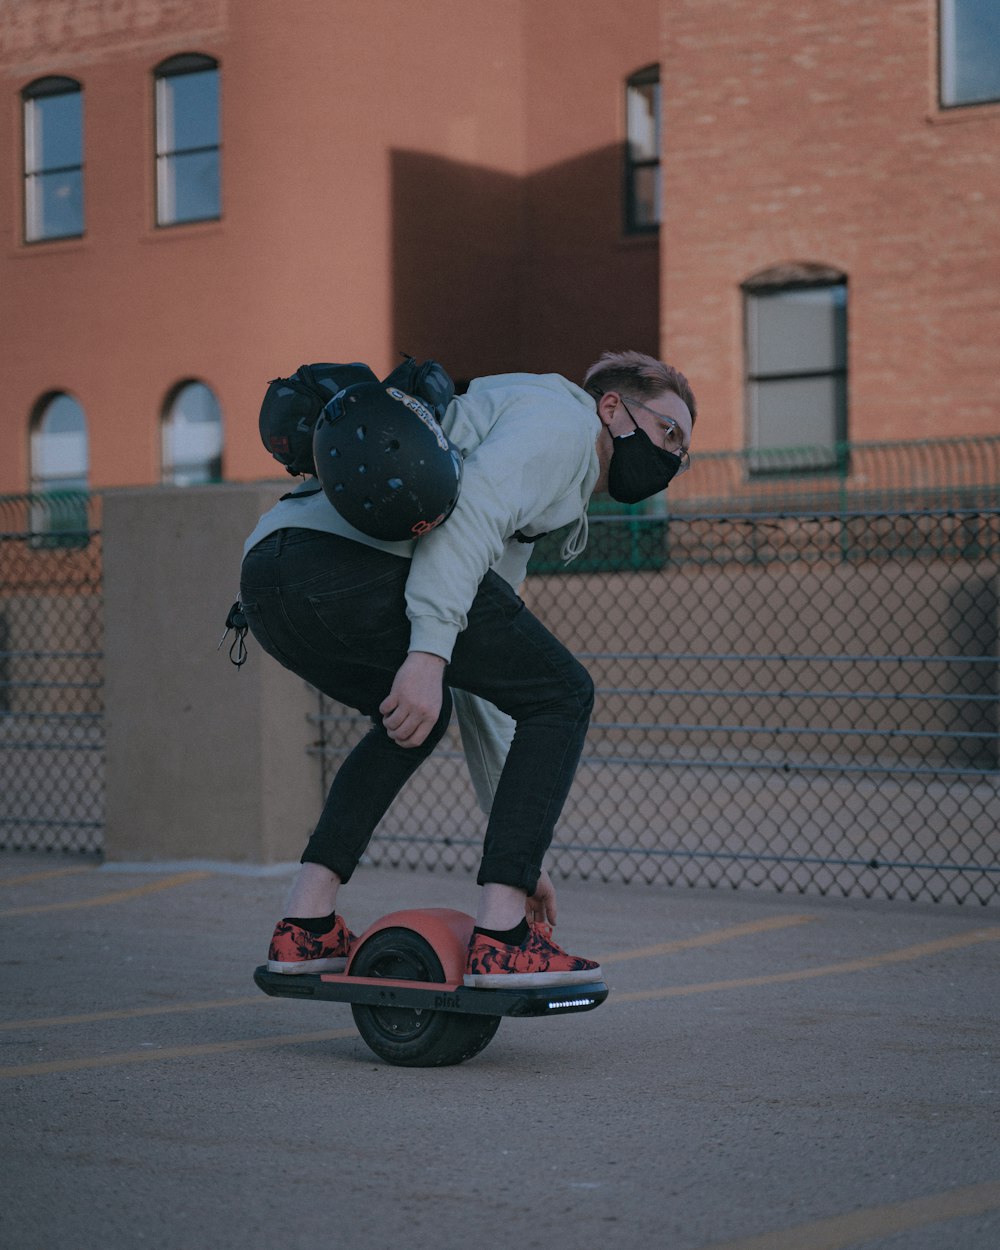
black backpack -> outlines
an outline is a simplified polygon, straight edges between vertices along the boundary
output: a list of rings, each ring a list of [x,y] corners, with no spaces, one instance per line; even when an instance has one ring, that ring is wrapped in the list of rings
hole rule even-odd
[[[362,382],[377,381],[376,375],[367,365],[355,362],[348,364],[319,363],[301,366],[289,377],[272,379],[269,383],[260,409],[259,428],[264,448],[292,475],[312,474],[314,470],[312,451],[313,429],[325,404],[345,387]]]
[[[302,365],[289,377],[273,379],[268,385],[260,410],[259,429],[264,448],[292,475],[314,474],[315,470],[312,449],[314,427],[325,405],[344,388],[365,382],[377,382],[378,378],[366,364],[355,362],[347,364],[319,363]],[[383,385],[395,387],[428,403],[439,421],[455,393],[454,383],[440,363],[429,360],[419,364],[412,356],[407,356],[383,381]]]
[[[445,368],[433,359],[418,364],[414,357],[404,354],[404,359],[383,381],[384,385],[394,387],[421,400],[430,407],[439,423],[455,394],[455,385]]]

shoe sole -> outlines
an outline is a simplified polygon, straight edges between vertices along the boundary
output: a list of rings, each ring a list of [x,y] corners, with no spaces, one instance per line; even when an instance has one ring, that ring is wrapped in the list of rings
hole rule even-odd
[[[347,957],[317,959],[296,961],[284,961],[268,960],[267,967],[269,972],[294,975],[299,974],[326,972],[339,972],[345,969],[348,961]]]
[[[604,980],[600,965],[593,968],[578,971],[521,973],[464,974],[463,983],[467,988],[497,989],[542,987],[542,988],[591,983]]]

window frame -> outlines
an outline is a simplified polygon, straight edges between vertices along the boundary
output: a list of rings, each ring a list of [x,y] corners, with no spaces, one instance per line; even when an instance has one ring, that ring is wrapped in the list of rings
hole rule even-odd
[[[221,67],[218,58],[202,53],[181,53],[159,63],[153,70],[153,126],[154,194],[153,217],[156,229],[169,229],[220,221],[223,214],[222,204]],[[165,121],[164,93],[170,80],[213,71],[217,80],[216,143],[186,147],[167,147],[163,132]],[[165,203],[176,185],[168,182],[166,171],[175,168],[176,157],[210,153],[214,151],[218,191],[215,212],[203,216],[178,218],[169,214]]]
[[[742,283],[745,440],[747,470],[749,477],[805,477],[847,473],[849,452],[847,437],[849,425],[849,281],[846,273],[819,264],[775,268],[756,275]],[[843,362],[830,368],[805,368],[800,370],[752,371],[751,304],[754,298],[773,296],[784,292],[829,289],[837,287],[843,289]],[[756,441],[753,426],[753,387],[760,382],[830,379],[840,384],[842,399],[834,414],[834,427],[829,443],[772,446]]]
[[[629,75],[625,81],[624,104],[624,128],[625,132],[623,160],[624,233],[630,236],[652,236],[659,232],[663,214],[662,155],[662,93],[660,64],[656,61]],[[636,89],[653,85],[657,87],[655,125],[657,150],[655,157],[638,159],[633,156],[633,139],[630,104],[632,92]],[[655,221],[640,220],[638,212],[639,197],[636,192],[637,175],[644,170],[652,170],[657,183],[657,215]]]
[[[957,110],[1000,104],[1000,78],[994,93],[988,96],[966,99],[946,99],[946,82],[957,78],[956,60],[957,52],[954,46],[953,30],[955,7],[961,0],[937,0],[937,105],[942,112],[951,113]],[[946,30],[946,8],[952,20],[952,28]],[[997,51],[1000,60],[1000,47]]]
[[[85,234],[86,222],[84,195],[84,179],[85,161],[83,84],[76,79],[61,75],[48,75],[34,80],[21,89],[22,199],[22,240],[27,246],[82,238]],[[32,123],[39,101],[62,96],[75,96],[78,101],[78,132],[79,162],[75,164],[31,167],[36,159],[33,149],[37,142],[31,138]],[[46,175],[75,173],[79,175],[80,196],[79,229],[63,233],[36,233],[34,224],[39,218],[39,206],[38,189]]]

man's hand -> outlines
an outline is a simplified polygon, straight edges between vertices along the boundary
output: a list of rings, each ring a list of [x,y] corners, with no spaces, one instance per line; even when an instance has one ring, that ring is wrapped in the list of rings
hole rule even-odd
[[[543,869],[539,877],[535,892],[527,898],[525,908],[526,919],[529,923],[541,922],[554,925],[556,921],[556,898],[555,889],[549,874]]]
[[[397,744],[409,748],[420,746],[424,742],[436,723],[441,711],[443,695],[443,673],[446,663],[442,657],[426,652],[410,652],[396,674],[389,695],[384,699],[379,708],[387,734]]]

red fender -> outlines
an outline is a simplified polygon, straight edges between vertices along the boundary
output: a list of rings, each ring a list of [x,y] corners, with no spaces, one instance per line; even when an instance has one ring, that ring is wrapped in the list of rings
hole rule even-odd
[[[460,911],[444,908],[399,910],[382,917],[365,930],[353,947],[348,965],[343,975],[351,975],[351,965],[368,938],[380,931],[391,928],[405,928],[416,932],[432,946],[442,965],[446,982],[461,984],[465,972],[468,946],[474,924],[473,917]]]

